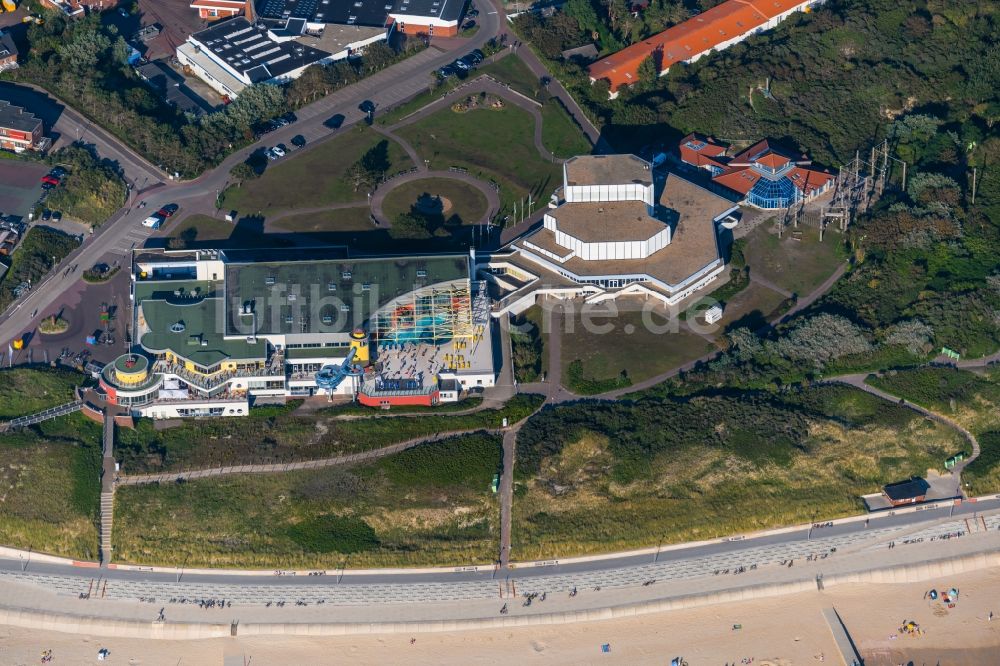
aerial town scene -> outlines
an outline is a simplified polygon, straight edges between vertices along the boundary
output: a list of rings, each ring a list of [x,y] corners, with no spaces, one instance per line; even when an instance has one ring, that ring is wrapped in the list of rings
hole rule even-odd
[[[543,664],[994,666],[1000,663],[1000,370],[1000,3],[960,0],[0,0],[0,665]]]

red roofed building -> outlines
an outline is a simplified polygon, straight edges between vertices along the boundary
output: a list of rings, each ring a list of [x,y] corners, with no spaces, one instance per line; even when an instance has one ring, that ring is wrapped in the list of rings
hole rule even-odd
[[[692,133],[683,139],[679,146],[681,159],[686,163],[711,171],[714,175],[722,171],[729,159],[726,155],[727,146],[716,142],[711,138]]]
[[[211,21],[243,14],[246,9],[247,4],[246,0],[192,0],[190,7],[198,10],[200,19]]]
[[[639,66],[647,57],[653,57],[660,75],[665,74],[674,63],[685,62],[690,63],[712,50],[722,50],[745,39],[752,34],[771,29],[795,11],[808,11],[823,0],[729,0],[651,37],[636,43],[591,65],[588,70],[592,82],[606,78],[610,83],[613,98],[621,87],[637,82]]]
[[[743,203],[763,209],[775,209],[786,208],[802,201],[808,201],[832,188],[835,176],[829,172],[813,167],[809,159],[797,159],[788,152],[774,146],[766,138],[731,158],[726,155],[726,146],[696,134],[690,134],[681,141],[679,147],[681,160],[686,163],[710,171],[713,176],[713,181],[744,196]]]

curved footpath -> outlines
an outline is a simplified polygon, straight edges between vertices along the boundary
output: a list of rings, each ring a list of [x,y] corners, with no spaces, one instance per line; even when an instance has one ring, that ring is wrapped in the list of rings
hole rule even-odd
[[[469,221],[469,224],[487,224],[500,209],[500,201],[496,190],[485,182],[466,173],[447,171],[430,171],[423,168],[392,179],[380,185],[371,198],[371,207],[372,213],[380,222],[382,226],[391,227],[391,219],[384,213],[383,206],[386,196],[399,186],[410,182],[433,178],[452,180],[464,183],[473,187],[483,194],[487,202],[487,208],[482,218],[475,221]]]
[[[346,455],[303,461],[273,464],[254,464],[217,467],[183,471],[153,474],[119,475],[115,477],[115,485],[139,485],[180,481],[238,474],[278,473],[348,465],[371,461],[401,452],[422,444],[441,441],[448,438],[482,432],[497,434],[501,431],[482,428],[440,432],[430,436],[415,438],[377,449]]]
[[[972,433],[952,419],[944,415],[927,409],[919,405],[881,390],[866,383],[866,379],[869,373],[858,373],[831,377],[823,381],[847,384],[890,402],[896,403],[955,430],[972,446],[972,455],[959,462],[951,469],[951,473],[958,481],[958,491],[962,493],[961,472],[980,455],[981,449],[978,440]]]

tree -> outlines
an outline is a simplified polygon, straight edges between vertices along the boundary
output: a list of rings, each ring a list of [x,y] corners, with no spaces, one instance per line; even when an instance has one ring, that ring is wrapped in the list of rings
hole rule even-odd
[[[658,81],[659,73],[658,65],[656,61],[656,54],[652,54],[644,59],[639,65],[638,72],[639,89],[643,91],[650,91],[656,89]]]
[[[870,350],[871,346],[863,330],[851,321],[841,316],[829,314],[822,314],[803,320],[776,343],[776,348],[781,355],[792,360],[801,361],[812,360],[819,366],[825,361],[847,355],[863,353]]]
[[[408,213],[402,213],[396,217],[392,224],[391,233],[395,238],[409,238],[413,239],[426,238],[429,234],[428,223],[427,219],[420,215],[411,211]]]
[[[371,186],[374,182],[374,175],[363,164],[361,159],[349,167],[345,174],[345,179],[353,186],[353,191],[357,192],[362,186]]]
[[[240,162],[231,169],[230,173],[233,177],[242,182],[242,181],[254,179],[258,177],[258,173],[256,169],[247,162]]]
[[[928,352],[933,338],[933,329],[923,322],[917,319],[901,321],[888,328],[885,333],[885,340],[887,344],[904,346],[911,354],[919,356]]]
[[[393,49],[383,42],[378,42],[367,46],[364,50],[362,62],[366,71],[370,73],[381,70],[394,62],[397,58],[397,54]]]

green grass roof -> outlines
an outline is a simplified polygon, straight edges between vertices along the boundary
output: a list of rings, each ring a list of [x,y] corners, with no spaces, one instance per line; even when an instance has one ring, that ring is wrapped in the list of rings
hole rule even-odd
[[[375,312],[392,300],[418,288],[470,278],[469,256],[464,255],[276,262],[234,263],[226,266],[226,297],[229,305],[226,326],[230,335],[237,335],[249,327],[249,318],[240,315],[241,304],[253,300],[258,334],[342,333],[366,324]]]
[[[227,359],[240,360],[261,360],[266,358],[266,342],[261,339],[255,344],[248,343],[245,338],[226,340],[223,335],[224,329],[222,298],[207,298],[199,301],[184,305],[164,300],[149,299],[141,302],[142,311],[149,330],[141,339],[142,346],[152,352],[172,351],[178,355],[206,367]]]

